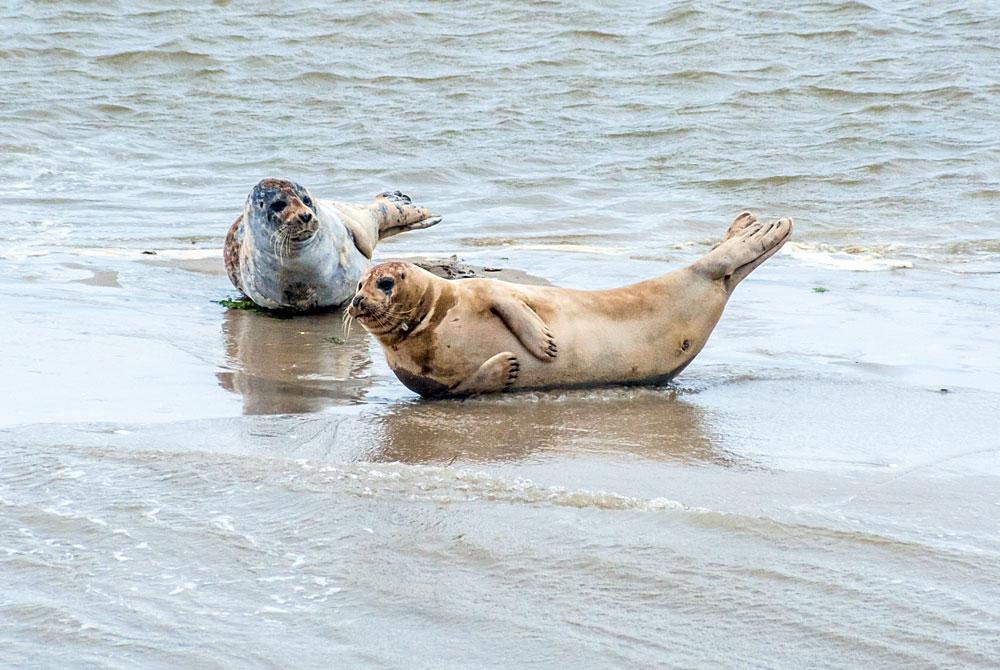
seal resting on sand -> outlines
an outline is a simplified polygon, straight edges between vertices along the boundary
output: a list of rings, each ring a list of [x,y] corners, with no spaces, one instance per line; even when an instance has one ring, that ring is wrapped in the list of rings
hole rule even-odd
[[[406,231],[433,226],[441,220],[422,208],[413,205],[409,197],[397,191],[380,193],[372,205],[356,205],[327,200],[314,200],[304,187],[288,180],[268,178],[258,182],[247,198],[243,212],[230,227],[224,245],[224,260],[228,276],[234,285],[255,303],[263,308],[302,311],[339,306],[349,300],[359,279],[367,267],[377,241]]]
[[[516,389],[665,382],[683,370],[703,348],[735,287],[789,239],[793,222],[786,218],[762,224],[746,211],[736,218],[722,242],[690,266],[632,285],[610,290],[590,291],[516,284],[492,279],[443,280],[411,264],[396,262],[378,264],[367,271],[349,308],[349,316],[358,320],[381,344],[391,369],[405,386],[424,397],[459,396]]]

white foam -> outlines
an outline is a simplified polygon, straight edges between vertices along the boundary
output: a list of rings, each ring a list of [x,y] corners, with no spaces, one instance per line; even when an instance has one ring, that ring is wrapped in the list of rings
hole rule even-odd
[[[827,244],[790,243],[784,246],[784,253],[806,264],[855,271],[866,272],[914,268],[911,261],[891,257],[886,254],[892,251],[892,247],[881,250],[856,247],[837,248]]]
[[[218,258],[222,258],[222,248],[166,249],[156,249],[156,254],[147,254],[140,250],[115,248],[90,247],[92,248],[81,248],[69,250],[71,254],[83,257],[112,258],[118,258],[134,260],[154,260],[158,258],[164,258],[178,260],[196,260]]]
[[[387,464],[378,468],[368,466],[361,470],[351,471],[332,466],[321,468],[321,473],[339,480],[356,482],[356,493],[366,496],[377,495],[388,489],[403,488],[413,497],[430,497],[443,502],[451,501],[488,500],[518,504],[536,504],[578,508],[595,507],[601,509],[651,512],[672,510],[681,511],[699,511],[673,500],[661,497],[649,499],[631,497],[612,492],[539,485],[528,479],[498,477],[482,471],[472,471],[448,467]],[[362,531],[374,533],[373,529],[366,527]]]
[[[520,250],[558,251],[600,255],[623,255],[631,251],[623,247],[601,247],[568,243],[558,243],[552,244],[538,243],[534,243],[525,244],[517,243],[516,248]]]

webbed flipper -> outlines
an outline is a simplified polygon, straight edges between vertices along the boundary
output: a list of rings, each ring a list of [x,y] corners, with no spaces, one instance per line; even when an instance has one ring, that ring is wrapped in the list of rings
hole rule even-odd
[[[229,229],[225,238],[223,250],[223,258],[227,274],[230,280],[235,287],[245,294],[240,277],[240,245],[242,241],[242,231],[240,228],[243,218],[242,213],[234,222]]]
[[[791,235],[793,224],[791,218],[783,218],[761,224],[750,212],[742,212],[732,223],[723,241],[691,266],[694,270],[703,274],[714,280],[721,279],[725,282],[727,289],[731,290],[757,267],[780,249]]]
[[[351,233],[357,248],[365,257],[371,259],[376,245],[380,240],[403,232],[430,227],[441,221],[441,217],[431,215],[426,208],[414,206],[409,197],[398,191],[386,192],[377,195],[372,205],[361,205],[331,201],[326,202],[334,207],[342,222]]]
[[[449,394],[456,395],[468,395],[498,392],[510,387],[516,380],[519,372],[519,363],[516,355],[511,352],[501,352],[488,359],[468,378],[449,390]]]
[[[558,352],[556,343],[553,334],[545,323],[532,308],[519,299],[511,297],[495,299],[491,306],[491,311],[498,316],[521,343],[532,355],[541,360],[547,362],[555,358]]]
[[[414,205],[410,197],[397,190],[380,193],[375,199],[375,203],[369,207],[373,212],[378,224],[378,234],[380,240],[406,231],[427,228],[437,224],[443,219],[439,216],[433,216],[427,208]]]

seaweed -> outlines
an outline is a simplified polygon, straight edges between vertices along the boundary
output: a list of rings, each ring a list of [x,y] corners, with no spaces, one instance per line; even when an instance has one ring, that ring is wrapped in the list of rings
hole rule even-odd
[[[228,298],[212,301],[228,309],[251,311],[273,318],[280,319],[289,319],[293,317],[293,312],[282,310],[273,310],[264,308],[258,305],[248,298],[243,297],[235,299]]]
[[[222,299],[214,302],[228,309],[243,310],[263,310],[251,300],[247,298],[242,298],[238,299]]]

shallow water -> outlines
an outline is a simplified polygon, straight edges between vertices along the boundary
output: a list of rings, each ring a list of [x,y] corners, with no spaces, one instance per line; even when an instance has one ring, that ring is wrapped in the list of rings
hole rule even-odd
[[[343,2],[329,8],[222,2],[196,8],[186,3],[18,2],[0,9],[0,182],[5,186],[0,231],[0,391],[0,666],[461,666],[560,665],[993,667],[1000,652],[1000,123],[999,10],[987,3],[814,2],[791,10],[783,4],[681,3],[670,7],[543,2],[528,10],[495,3],[416,3],[397,10]],[[671,387],[520,394],[458,402],[422,402],[398,384],[360,328],[345,335],[338,314],[280,320],[217,305],[233,292],[221,270],[220,241],[253,183],[270,174],[298,179],[320,197],[364,201],[385,188],[400,188],[446,219],[435,228],[391,239],[379,256],[458,255],[470,262],[523,269],[552,283],[583,288],[613,286],[678,267],[704,253],[740,209],[797,219],[794,240],[740,286],[705,350]]]

